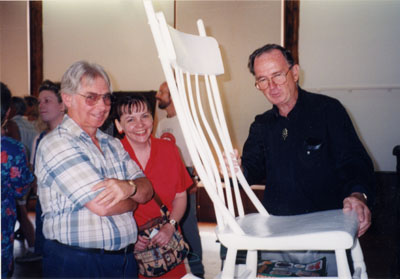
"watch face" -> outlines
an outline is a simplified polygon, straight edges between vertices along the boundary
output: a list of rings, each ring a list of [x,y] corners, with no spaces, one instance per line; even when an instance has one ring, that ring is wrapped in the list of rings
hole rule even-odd
[[[172,219],[168,222],[175,227],[176,230],[177,228],[177,224],[176,220]]]

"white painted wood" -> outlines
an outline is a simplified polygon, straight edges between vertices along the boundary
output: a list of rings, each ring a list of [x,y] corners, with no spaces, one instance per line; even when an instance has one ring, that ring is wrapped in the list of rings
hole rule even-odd
[[[162,13],[155,14],[150,0],[143,0],[163,70],[165,74],[181,127],[196,170],[214,206],[217,222],[216,233],[220,242],[229,249],[220,278],[254,278],[256,274],[258,250],[284,251],[301,250],[333,250],[336,254],[339,278],[351,278],[345,249],[352,249],[352,254],[355,259],[355,268],[363,279],[367,277],[365,266],[357,237],[358,222],[356,212],[345,213],[340,209],[300,215],[279,217],[269,215],[248,184],[241,171],[234,171],[232,158],[227,155],[230,172],[225,165],[223,154],[231,154],[233,150],[221,103],[216,75],[224,74],[223,64],[217,41],[213,38],[206,36],[202,21],[198,21],[198,25],[200,36],[186,34],[168,26]],[[240,193],[241,188],[257,209],[257,213],[245,214]],[[249,250],[245,268],[235,265],[238,250]],[[205,115],[205,109],[210,110],[212,117],[208,119]],[[228,173],[234,174],[229,179]]]

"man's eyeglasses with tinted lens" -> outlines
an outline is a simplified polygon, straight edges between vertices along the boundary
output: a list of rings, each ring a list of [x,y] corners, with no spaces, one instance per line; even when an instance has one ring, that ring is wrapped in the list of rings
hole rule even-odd
[[[113,100],[113,95],[110,93],[104,94],[90,93],[84,94],[76,93],[79,95],[85,98],[85,103],[90,106],[93,106],[97,104],[100,99],[102,99],[105,105],[109,106],[111,105]]]
[[[262,77],[255,81],[255,87],[260,90],[264,90],[268,88],[269,87],[271,82],[272,82],[277,85],[281,85],[287,82],[287,75],[292,68],[293,66],[294,65],[290,66],[287,72],[276,75],[272,77],[271,77],[270,81],[267,77]]]

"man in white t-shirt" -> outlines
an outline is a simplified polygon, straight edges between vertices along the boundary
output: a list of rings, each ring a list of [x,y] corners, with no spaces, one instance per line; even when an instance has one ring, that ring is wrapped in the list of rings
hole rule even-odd
[[[178,146],[181,156],[188,171],[192,178],[196,177],[195,174],[192,161],[184,139],[183,135],[170,94],[168,86],[166,82],[161,84],[159,91],[155,94],[158,101],[158,105],[160,109],[165,109],[167,113],[167,117],[159,121],[156,131],[156,137],[172,141]],[[185,239],[191,248],[191,252],[188,258],[190,268],[192,273],[198,277],[204,278],[204,267],[202,263],[202,250],[196,214],[196,199],[197,183],[194,178],[194,184],[188,189],[188,205],[185,215],[182,219],[181,224],[182,231]]]

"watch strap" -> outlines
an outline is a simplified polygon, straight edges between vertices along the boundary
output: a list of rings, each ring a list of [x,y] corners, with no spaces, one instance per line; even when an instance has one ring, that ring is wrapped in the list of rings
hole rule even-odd
[[[134,187],[134,191],[133,192],[129,197],[131,197],[135,195],[137,191],[137,187],[136,183],[132,180],[129,180],[128,183],[130,185],[133,187]]]
[[[170,219],[169,222],[175,229],[176,231],[178,228],[178,224],[176,220],[174,219]]]

